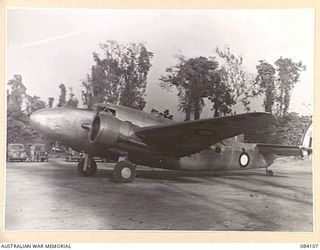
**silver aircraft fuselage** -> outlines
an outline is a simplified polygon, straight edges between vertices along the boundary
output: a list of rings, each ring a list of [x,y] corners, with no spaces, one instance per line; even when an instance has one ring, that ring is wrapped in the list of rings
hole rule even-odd
[[[46,136],[70,147],[77,151],[83,151],[88,154],[109,158],[110,154],[115,154],[119,155],[128,153],[129,160],[137,164],[150,166],[160,168],[182,170],[235,170],[253,168],[265,168],[272,164],[273,157],[266,159],[259,151],[255,144],[239,142],[234,138],[227,139],[220,143],[214,144],[209,148],[186,157],[178,158],[164,155],[151,148],[143,147],[142,148],[130,145],[125,145],[121,148],[117,148],[100,145],[96,145],[90,142],[88,130],[84,127],[91,124],[98,111],[90,111],[82,109],[60,108],[50,108],[37,111],[31,115],[31,125]],[[114,116],[119,120],[129,122],[132,126],[136,128],[175,122],[171,120],[156,116],[142,111],[134,110],[119,106],[108,104],[103,107],[114,112]],[[240,155],[245,151],[250,159],[245,167],[240,162]]]

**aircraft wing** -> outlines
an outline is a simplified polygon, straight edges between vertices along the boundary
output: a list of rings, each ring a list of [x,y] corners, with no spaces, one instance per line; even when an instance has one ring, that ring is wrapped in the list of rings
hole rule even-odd
[[[256,113],[251,113],[215,118],[204,119],[192,121],[172,123],[139,128],[135,133],[143,142],[156,149],[164,153],[178,157],[187,156],[200,151],[216,143],[228,138],[241,134],[254,131],[254,130],[266,127],[274,121],[274,117],[268,113],[258,112]]]
[[[272,144],[262,144],[258,143],[256,145],[262,153],[270,153],[275,154],[279,156],[301,156],[301,150],[299,146],[280,145]]]

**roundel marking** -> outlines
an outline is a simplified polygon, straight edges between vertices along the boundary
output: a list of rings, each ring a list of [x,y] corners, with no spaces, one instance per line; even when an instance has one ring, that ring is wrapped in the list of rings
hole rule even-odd
[[[248,153],[244,152],[243,151],[240,155],[239,160],[240,167],[244,168],[244,167],[248,166],[249,162],[250,162],[250,158]]]

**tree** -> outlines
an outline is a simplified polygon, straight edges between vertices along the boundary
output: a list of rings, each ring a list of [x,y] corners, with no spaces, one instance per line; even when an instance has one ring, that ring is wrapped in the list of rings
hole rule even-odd
[[[91,67],[91,75],[87,75],[87,80],[82,82],[82,85],[86,88],[82,91],[82,95],[83,105],[85,105],[90,110],[93,105],[93,104],[105,101],[106,91],[105,85],[108,85],[105,81],[104,72],[100,65],[95,65]]]
[[[30,126],[29,126],[25,123],[23,121],[14,119],[12,116],[8,116],[7,119],[7,143],[26,143],[32,141],[31,139],[32,137],[32,130]]]
[[[275,88],[275,74],[276,72],[273,66],[267,62],[263,60],[259,60],[260,64],[256,66],[258,73],[255,80],[255,83],[258,87],[255,93],[254,94],[255,96],[265,94],[264,103],[265,111],[268,112],[272,113],[274,108],[276,91]]]
[[[249,76],[245,71],[243,67],[243,59],[241,56],[237,56],[233,54],[228,46],[226,46],[221,50],[218,46],[216,49],[216,53],[224,60],[224,64],[221,67],[220,75],[222,80],[231,92],[230,91],[231,97],[225,97],[233,99],[235,105],[239,100],[244,106],[244,108],[247,112],[250,111],[250,107],[249,107],[252,90],[251,88],[252,86],[252,81]]]
[[[227,95],[232,99],[230,91],[221,80],[220,74],[218,68],[219,64],[212,58],[200,57],[187,59],[182,56],[178,56],[179,61],[177,65],[166,69],[167,75],[160,78],[160,86],[168,90],[175,86],[178,91],[179,104],[178,106],[179,110],[185,113],[185,120],[190,120],[192,114],[195,120],[200,118],[200,115],[204,106],[204,98],[209,98],[213,104],[217,114],[219,109],[223,107],[219,105],[225,105],[225,107],[229,107],[230,103],[226,102],[225,94]],[[224,111],[229,112],[226,108]]]
[[[140,43],[120,44],[115,41],[108,41],[104,44],[101,44],[100,47],[104,53],[101,57],[98,53],[93,53],[95,65],[92,66],[91,75],[87,75],[87,80],[83,82],[84,89],[82,93],[82,97],[84,104],[90,109],[95,102],[108,102],[142,110],[146,103],[144,99],[145,95],[147,80],[147,75],[151,66],[150,61],[154,53],[149,52],[144,45]]]
[[[294,86],[299,80],[300,75],[300,71],[305,70],[305,66],[302,65],[302,62],[296,63],[292,61],[292,60],[288,58],[284,58],[281,57],[275,62],[277,74],[277,96],[276,100],[277,104],[277,115],[282,116],[288,113],[289,106],[290,102],[291,92]]]
[[[65,106],[66,102],[66,88],[64,84],[60,84],[59,86],[60,90],[59,102],[57,106],[60,107],[61,107]]]
[[[34,131],[30,124],[29,115],[38,109],[45,107],[45,103],[40,98],[36,96],[32,97],[27,95],[26,88],[22,82],[22,75],[14,75],[13,79],[8,81],[7,102],[7,143],[22,143],[24,144],[41,140],[44,141],[45,139],[39,135],[36,131]],[[23,108],[25,105],[25,111]]]
[[[231,107],[236,103],[235,97],[234,99],[233,91],[229,85],[223,80],[220,77],[220,80],[215,81],[213,86],[211,88],[211,92],[208,98],[213,104],[212,110],[214,111],[214,117],[218,117],[221,116],[221,112],[224,115],[229,114],[233,111]],[[221,68],[218,72],[219,72],[219,76],[226,76],[225,72],[224,74],[225,68]]]
[[[69,98],[69,99],[66,104],[67,107],[72,107],[76,108],[78,105],[78,99],[74,97],[73,89],[70,86],[69,91],[70,91]]]
[[[22,82],[22,76],[20,75],[14,75],[12,79],[8,81],[8,87],[10,87],[10,90],[8,90],[7,97],[7,116],[12,118],[16,120],[25,121],[26,118],[24,113],[23,112],[23,107],[22,107],[26,93],[26,88]]]
[[[27,95],[26,97],[27,101],[26,109],[27,115],[29,115],[33,113],[35,111],[46,107],[46,103],[39,98],[41,97],[35,96],[31,96]]]

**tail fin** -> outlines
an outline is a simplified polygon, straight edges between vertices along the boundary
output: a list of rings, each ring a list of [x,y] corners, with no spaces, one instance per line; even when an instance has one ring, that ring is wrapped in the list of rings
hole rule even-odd
[[[302,154],[303,155],[311,155],[312,153],[312,146],[313,142],[312,137],[313,139],[312,133],[313,135],[313,131],[312,122],[307,129],[301,141],[302,145],[300,146]]]

